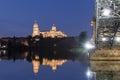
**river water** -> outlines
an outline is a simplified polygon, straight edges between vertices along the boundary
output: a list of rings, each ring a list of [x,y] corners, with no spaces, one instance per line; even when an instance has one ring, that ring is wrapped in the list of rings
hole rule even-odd
[[[59,53],[58,55],[55,51],[53,54],[49,53],[44,53],[27,51],[23,52],[9,52],[5,50],[1,50],[3,51],[0,51],[0,80],[119,80],[120,74],[119,75],[120,68],[119,70],[120,64],[120,62],[118,61],[90,61],[86,58],[84,58],[80,55],[68,54]]]

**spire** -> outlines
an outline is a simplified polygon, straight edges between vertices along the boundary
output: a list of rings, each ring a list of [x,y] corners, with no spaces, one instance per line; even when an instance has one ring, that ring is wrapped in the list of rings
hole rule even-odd
[[[40,35],[39,26],[36,20],[35,21],[33,27],[33,31],[32,35],[33,37],[39,35]]]

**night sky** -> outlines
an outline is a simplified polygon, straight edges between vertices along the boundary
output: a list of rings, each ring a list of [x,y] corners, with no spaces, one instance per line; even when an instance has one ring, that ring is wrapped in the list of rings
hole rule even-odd
[[[80,32],[84,31],[88,32],[89,36],[91,36],[93,31],[91,30],[93,29],[90,25],[90,23],[94,14],[94,0],[0,0],[0,37],[5,37],[12,36],[10,37],[17,36],[19,37],[24,36],[22,37],[27,36],[32,34],[33,25],[35,20],[38,22],[40,30],[50,30],[53,23],[54,24],[55,24],[59,30],[63,31],[65,33],[69,36],[75,36],[79,35]],[[31,76],[33,76],[32,68],[32,64],[29,63],[29,65],[25,63],[21,64],[21,62],[15,63],[15,64],[8,62],[7,63],[3,61],[3,62],[0,63],[1,66],[0,71],[0,80],[23,80],[24,77],[24,80],[34,80],[34,76],[32,79]],[[85,72],[82,72],[83,69],[85,71],[87,68],[85,66],[81,66],[81,65],[77,63],[77,65],[71,65],[73,66],[69,67],[70,62],[63,67],[64,68],[63,70],[59,70],[59,68],[57,73],[61,73],[60,71],[63,71],[64,73],[64,69],[68,69],[65,71],[70,71],[74,73],[70,73],[66,75],[68,76],[76,76],[76,79],[72,79],[75,77],[68,77],[68,80],[86,80],[85,77]],[[49,78],[49,76],[51,80],[57,80],[59,77],[59,80],[64,80],[67,78],[60,77],[64,75],[57,75],[54,77],[52,77],[53,75],[49,73],[49,70],[48,73],[50,76],[48,74],[48,79]],[[47,76],[43,74],[46,72],[41,70],[41,74],[40,72],[39,75],[42,75],[41,80],[43,80],[42,78],[46,77]],[[70,69],[74,66],[78,68],[72,69]],[[28,72],[26,71],[27,72],[23,74],[23,72],[25,72],[25,70],[28,70]],[[23,65],[25,66],[20,66]],[[18,74],[13,74],[16,73]]]
[[[41,31],[44,30],[50,30],[53,23],[54,24],[58,27],[56,28],[64,32],[69,36],[77,36],[80,32],[85,31],[87,31],[90,36],[92,33],[92,27],[90,26],[90,22],[93,16],[94,12],[94,0],[0,0],[0,37],[9,36],[26,36],[31,35],[34,21],[37,20],[38,23]]]

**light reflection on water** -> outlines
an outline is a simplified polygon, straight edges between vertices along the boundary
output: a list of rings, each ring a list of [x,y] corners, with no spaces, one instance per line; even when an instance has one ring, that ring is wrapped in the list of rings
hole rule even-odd
[[[13,52],[1,51],[0,54],[0,60],[1,58],[0,65],[0,80],[49,80],[67,80],[65,79],[74,80],[88,80],[87,76],[86,75],[87,70],[89,66],[88,61],[79,59],[80,56],[77,55],[77,56],[69,54],[52,54],[46,53],[42,54],[38,52],[14,52],[13,54]],[[90,80],[92,80],[91,78]]]
[[[120,80],[120,61],[89,61],[86,59],[80,59],[83,57],[79,55],[63,54],[50,54],[46,53],[42,54],[38,52],[14,52],[7,53],[9,52],[2,50],[4,51],[0,51],[0,80],[49,80],[67,80],[65,79],[74,80]]]
[[[56,80],[60,79],[65,80],[67,79],[72,80],[87,80],[85,74],[86,68],[87,70],[86,64],[81,64],[81,63],[77,61],[73,62],[74,61],[68,61],[64,64],[62,66],[58,66],[56,71],[53,71],[50,66],[40,66],[39,68],[39,72],[36,74],[34,74],[33,69],[33,64],[26,61],[21,60],[17,60],[14,62],[13,60],[7,61],[9,60],[4,60],[0,62],[0,67],[1,65],[0,72],[0,79],[3,80],[1,79],[6,80],[35,80],[33,79],[38,80],[49,80],[47,79]]]
[[[91,67],[92,72],[93,70],[95,80],[120,80],[120,61],[90,61]]]

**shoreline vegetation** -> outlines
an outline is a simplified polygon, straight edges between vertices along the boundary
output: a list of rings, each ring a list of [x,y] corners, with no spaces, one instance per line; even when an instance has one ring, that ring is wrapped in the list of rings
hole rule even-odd
[[[33,36],[23,37],[10,37],[0,38],[0,48],[1,50],[6,49],[4,50],[19,51],[24,51],[28,50],[37,51],[43,51],[43,50],[47,51],[51,51],[55,50],[60,51],[68,51],[70,52],[75,51],[79,48],[83,49],[81,48],[83,48],[83,43],[84,43],[88,40],[86,32],[82,32],[82,33],[79,34],[81,35],[74,37],[69,37],[59,38],[55,37],[57,38],[53,38],[47,37],[49,38],[43,38],[42,36],[38,36],[32,37]]]
[[[78,36],[74,37],[57,38],[43,38],[42,36],[38,36],[32,37],[33,36],[23,37],[13,37],[1,38],[0,40],[0,44],[1,48],[0,49],[1,53],[8,53],[8,55],[10,55],[16,53],[26,53],[26,52],[30,54],[31,56],[34,52],[34,54],[38,54],[42,56],[53,56],[58,57],[62,56],[64,58],[65,56],[65,58],[69,57],[67,58],[72,58],[74,55],[74,59],[77,58],[79,59],[80,56],[80,59],[86,59],[87,57],[87,53],[86,55],[87,51],[86,52],[84,48],[83,47],[83,43],[87,41],[86,32],[84,32],[82,33]]]

